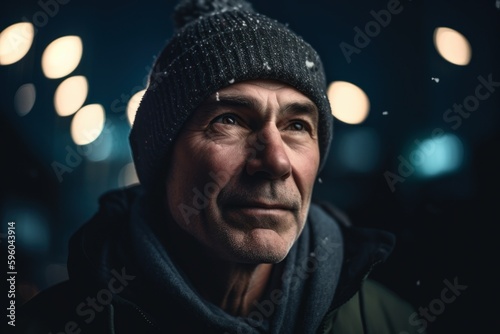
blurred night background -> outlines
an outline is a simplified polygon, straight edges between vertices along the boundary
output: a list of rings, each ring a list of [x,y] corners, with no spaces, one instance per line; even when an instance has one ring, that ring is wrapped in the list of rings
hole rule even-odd
[[[397,234],[397,244],[391,259],[373,272],[373,277],[391,288],[418,308],[429,308],[436,315],[428,324],[427,333],[482,332],[499,327],[498,306],[487,306],[487,300],[498,300],[493,270],[498,264],[498,211],[500,123],[500,0],[374,1],[320,0],[254,0],[253,5],[257,11],[283,22],[316,48],[324,63],[336,118],[334,139],[328,161],[315,190],[316,200],[328,200],[346,212],[353,224],[386,229]],[[39,291],[66,278],[67,243],[71,235],[96,212],[98,196],[105,191],[130,184],[136,181],[128,144],[131,118],[155,56],[172,34],[173,27],[170,16],[177,1],[17,0],[0,4],[0,188],[0,211],[3,255],[7,222],[16,221],[17,304],[21,304]],[[450,304],[439,302],[446,280],[468,287]]]

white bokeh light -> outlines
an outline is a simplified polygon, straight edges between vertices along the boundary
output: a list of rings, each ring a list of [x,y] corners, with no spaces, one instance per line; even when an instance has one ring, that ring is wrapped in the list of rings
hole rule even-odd
[[[370,106],[369,98],[363,90],[354,84],[344,81],[334,81],[329,85],[327,93],[333,116],[344,123],[353,124],[358,124],[363,122],[368,117]]]
[[[139,106],[143,96],[146,91],[146,89],[144,89],[134,94],[129,101],[127,107],[127,117],[130,125],[132,125],[134,121],[136,113],[137,110]]]
[[[101,133],[104,127],[105,121],[105,110],[100,104],[90,104],[82,108],[77,112],[72,120],[71,127],[71,135],[74,142],[79,145],[85,145],[94,141]]]
[[[56,112],[60,116],[68,116],[74,114],[84,103],[88,93],[88,84],[87,79],[83,76],[74,76],[66,79],[58,86],[55,92],[54,99],[54,104]]]
[[[34,27],[32,23],[26,22],[20,22],[12,25],[4,29],[0,34],[0,65],[10,65],[22,59],[28,52],[33,44],[34,34]]]
[[[134,184],[138,184],[139,182],[136,171],[135,166],[133,162],[131,162],[124,166],[120,171],[118,177],[118,183],[119,187],[126,187]]]
[[[438,52],[444,59],[453,64],[461,66],[464,66],[470,63],[472,52],[469,41],[459,32],[450,28],[444,27],[439,27],[435,29],[433,38],[434,44]]]
[[[71,35],[58,38],[49,44],[42,54],[42,69],[45,76],[52,79],[64,77],[76,69],[81,59],[83,51],[83,45],[80,37]]]

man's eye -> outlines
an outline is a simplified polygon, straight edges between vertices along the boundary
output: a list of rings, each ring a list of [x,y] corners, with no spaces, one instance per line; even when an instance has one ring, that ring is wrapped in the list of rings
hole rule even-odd
[[[213,123],[219,123],[223,124],[234,125],[238,124],[237,119],[238,118],[234,115],[228,114],[224,114],[215,118],[212,122]]]
[[[295,131],[302,131],[306,130],[306,127],[304,123],[303,122],[295,121],[289,125],[289,129]]]

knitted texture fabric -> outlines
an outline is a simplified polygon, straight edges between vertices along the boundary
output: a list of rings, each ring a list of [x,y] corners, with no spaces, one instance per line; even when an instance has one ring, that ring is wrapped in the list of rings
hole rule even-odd
[[[255,79],[274,79],[290,85],[305,95],[315,103],[319,111],[318,138],[321,162],[320,169],[324,166],[332,135],[333,118],[326,94],[326,80],[322,63],[317,53],[309,44],[283,24],[254,11],[249,3],[242,0],[183,0],[176,8],[174,15],[177,30],[157,57],[150,76],[149,85],[137,111],[131,132],[129,137],[134,161],[139,180],[147,191],[163,185],[168,167],[171,148],[182,127],[199,105],[218,90],[235,83]]]

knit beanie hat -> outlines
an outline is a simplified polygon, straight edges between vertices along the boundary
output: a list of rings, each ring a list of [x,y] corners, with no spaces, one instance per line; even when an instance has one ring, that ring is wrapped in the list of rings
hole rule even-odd
[[[176,31],[156,59],[149,80],[149,85],[138,108],[129,138],[138,178],[145,189],[150,191],[163,186],[169,164],[169,158],[173,143],[186,121],[199,105],[218,90],[234,83],[255,79],[274,79],[290,85],[312,100],[319,110],[318,134],[320,157],[320,170],[324,165],[331,141],[333,119],[326,93],[326,83],[323,65],[316,51],[299,36],[290,30],[287,26],[254,11],[250,4],[242,0],[181,0],[174,11],[174,19]]]

